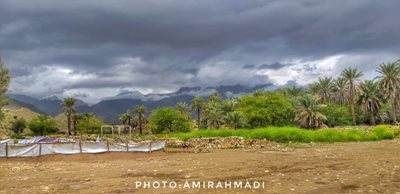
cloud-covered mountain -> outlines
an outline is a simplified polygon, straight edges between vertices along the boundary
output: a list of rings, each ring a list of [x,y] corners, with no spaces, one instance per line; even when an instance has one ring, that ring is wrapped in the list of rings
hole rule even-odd
[[[145,95],[137,91],[125,91],[113,97],[108,97],[97,103],[91,106],[79,99],[77,101],[76,107],[79,112],[91,112],[109,122],[118,123],[118,115],[141,104],[145,105],[148,108],[149,112],[155,108],[167,106],[174,106],[178,102],[183,102],[190,103],[193,97],[198,95],[205,97],[216,91],[222,98],[234,98],[247,93],[250,93],[257,90],[271,90],[276,89],[276,86],[269,84],[249,86],[237,84],[235,85],[230,85],[211,87],[182,87],[176,92],[165,94],[149,94]],[[32,108],[46,114],[54,116],[60,114],[62,103],[62,99],[54,95],[40,99],[37,99],[29,96],[18,94],[8,94],[9,97],[25,104],[26,104],[27,108]]]

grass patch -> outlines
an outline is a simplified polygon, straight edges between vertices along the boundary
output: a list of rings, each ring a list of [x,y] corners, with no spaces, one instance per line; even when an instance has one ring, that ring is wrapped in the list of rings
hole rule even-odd
[[[368,132],[360,129],[349,129],[339,130],[335,129],[313,130],[307,130],[295,127],[272,127],[252,129],[228,130],[207,130],[193,131],[186,133],[180,133],[160,134],[159,137],[175,137],[184,140],[192,138],[213,137],[220,137],[239,136],[248,139],[264,139],[279,142],[290,142],[288,141],[297,142],[341,142],[364,141],[375,141],[387,139],[392,139],[396,137],[400,134],[400,131],[398,127],[393,127],[385,125],[381,125],[373,128]]]

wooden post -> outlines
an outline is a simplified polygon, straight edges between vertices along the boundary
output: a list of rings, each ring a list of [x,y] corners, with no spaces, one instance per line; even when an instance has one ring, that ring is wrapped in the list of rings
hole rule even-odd
[[[149,149],[149,153],[153,152],[152,151],[152,145],[153,139],[151,142],[150,140]]]
[[[133,127],[129,126],[129,136],[132,137],[132,128]]]
[[[42,149],[42,145],[43,144],[39,143],[39,156],[41,156]]]
[[[82,149],[81,140],[79,138],[79,142],[80,154],[82,154]]]
[[[101,139],[103,136],[103,125],[101,128]]]
[[[120,135],[121,131],[121,126],[118,126],[118,134],[120,137],[121,133]]]
[[[168,140],[165,140],[165,144],[163,150],[164,152],[168,152],[167,151]]]
[[[8,158],[8,142],[6,142],[5,149],[6,158]]]
[[[126,140],[126,151],[129,152],[128,140],[127,142]]]
[[[109,145],[109,141],[107,139],[107,152],[111,151],[110,150]]]

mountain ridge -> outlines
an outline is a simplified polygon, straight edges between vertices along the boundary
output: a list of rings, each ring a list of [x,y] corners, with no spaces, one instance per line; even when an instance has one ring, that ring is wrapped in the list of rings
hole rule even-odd
[[[259,90],[270,90],[275,89],[275,85],[271,84],[267,84],[252,86],[248,86],[240,84],[234,85],[223,85],[211,87],[202,87],[198,86],[192,87],[182,87],[175,92],[163,94],[147,94],[145,95],[136,90],[130,91],[124,91],[117,95],[112,97],[107,97],[95,104],[91,105],[81,100],[77,99],[76,110],[83,113],[91,112],[100,117],[107,122],[118,123],[118,115],[129,109],[132,109],[136,106],[142,104],[148,108],[149,112],[157,108],[167,106],[174,106],[178,102],[183,102],[190,103],[193,97],[198,95],[205,97],[216,91],[222,98],[235,98],[239,96]],[[8,94],[9,98],[17,100],[23,103],[31,108],[37,109],[40,113],[44,113],[53,116],[57,116],[60,112],[62,104],[62,99],[53,95],[47,98],[37,99],[36,98],[20,94]]]

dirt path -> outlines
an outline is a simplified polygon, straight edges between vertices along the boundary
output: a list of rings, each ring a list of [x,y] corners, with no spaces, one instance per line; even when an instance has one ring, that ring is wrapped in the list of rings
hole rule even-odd
[[[188,193],[228,193],[327,193],[400,193],[400,148],[399,139],[390,141],[354,143],[339,143],[297,148],[292,152],[274,152],[263,150],[215,150],[208,153],[167,153],[159,152],[148,154],[144,153],[138,154],[115,153],[84,155],[62,155],[46,156],[38,158],[26,158],[0,159],[0,193],[143,193],[180,193],[184,191]],[[265,189],[191,189],[187,190],[179,189],[135,189],[135,181],[155,181],[172,180],[177,182],[192,181],[224,181],[247,180],[265,181]]]

